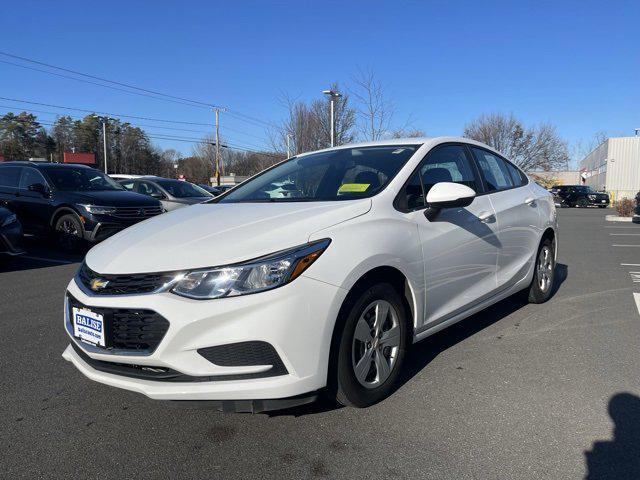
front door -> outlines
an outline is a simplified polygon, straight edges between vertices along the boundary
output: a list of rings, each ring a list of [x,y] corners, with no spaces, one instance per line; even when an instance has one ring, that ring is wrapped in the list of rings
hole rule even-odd
[[[424,261],[425,281],[425,326],[432,326],[465,310],[475,303],[490,296],[496,290],[496,268],[499,245],[495,213],[487,195],[479,195],[467,207],[442,209],[434,219],[428,220],[422,211],[413,211],[414,219],[418,226]],[[464,146],[460,144],[448,144],[436,147],[429,152],[415,173],[422,184],[424,195],[438,182],[451,182],[463,184],[482,194],[482,184]]]
[[[52,202],[49,196],[39,192],[29,190],[29,186],[36,184],[41,184],[48,188],[46,181],[40,172],[33,168],[28,167],[24,167],[21,174],[18,192],[15,203],[18,215],[26,230],[35,231],[42,231],[48,229],[52,211]]]

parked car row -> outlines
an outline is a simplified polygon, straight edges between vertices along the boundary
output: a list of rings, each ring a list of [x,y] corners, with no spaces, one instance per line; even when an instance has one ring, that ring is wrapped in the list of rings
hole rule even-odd
[[[549,191],[553,194],[556,206],[563,207],[583,207],[596,206],[600,208],[605,208],[609,205],[610,199],[608,193],[599,192],[595,191],[592,187],[584,185],[564,185],[552,187]]]
[[[61,247],[68,251],[75,251],[82,242],[97,243],[134,224],[175,208],[201,202],[214,198],[211,194],[188,182],[150,177],[139,180],[121,180],[122,183],[130,182],[141,187],[133,189],[119,183],[100,171],[87,166],[39,162],[18,161],[0,163],[0,205],[3,209],[0,219],[0,249],[15,253],[19,251],[18,242],[22,232],[37,235],[54,235]]]

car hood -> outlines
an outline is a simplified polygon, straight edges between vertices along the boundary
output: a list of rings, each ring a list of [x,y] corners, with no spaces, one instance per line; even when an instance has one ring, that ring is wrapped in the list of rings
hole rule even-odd
[[[86,258],[86,263],[92,270],[104,274],[139,273],[181,270],[231,264],[248,260],[308,242],[309,236],[315,232],[367,213],[371,207],[371,199],[352,201],[321,202],[305,203],[301,202],[259,203],[213,203],[196,205],[161,215],[127,228],[90,250]]]
[[[72,191],[74,192],[65,191],[64,194],[67,198],[72,200],[77,203],[83,203],[104,206],[126,207],[127,206],[155,206],[160,205],[159,201],[151,197],[133,192],[127,191],[114,190],[112,191]]]

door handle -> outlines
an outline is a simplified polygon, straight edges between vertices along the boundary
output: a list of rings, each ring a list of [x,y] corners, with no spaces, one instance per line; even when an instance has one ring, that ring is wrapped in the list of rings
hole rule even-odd
[[[484,211],[479,213],[478,218],[480,222],[485,223],[491,223],[495,220],[495,216],[492,212],[488,212]]]
[[[525,199],[524,203],[532,207],[535,207],[536,205],[536,199],[532,197],[529,197]]]

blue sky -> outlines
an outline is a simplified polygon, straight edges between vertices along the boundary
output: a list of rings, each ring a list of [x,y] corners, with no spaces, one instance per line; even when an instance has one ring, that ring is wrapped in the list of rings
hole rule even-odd
[[[397,106],[396,121],[401,125],[410,116],[414,127],[425,130],[429,135],[460,134],[466,123],[485,112],[511,112],[527,123],[552,122],[570,143],[589,138],[598,130],[614,135],[631,135],[640,125],[640,6],[639,2],[363,2],[183,2],[143,1],[76,2],[22,1],[0,6],[3,22],[0,50],[143,87],[227,106],[235,111],[272,122],[281,120],[285,112],[276,99],[284,92],[305,99],[317,98],[330,82],[348,83],[359,68],[374,70]],[[213,114],[206,110],[144,98],[23,69],[0,63],[0,96],[119,113],[204,123],[213,122]],[[264,128],[222,114],[223,132],[230,142],[250,148],[264,144]],[[163,148],[174,147],[188,154],[192,146],[183,142],[157,141]],[[150,132],[195,136],[200,134],[148,128]],[[0,105],[21,105],[0,100]]]

